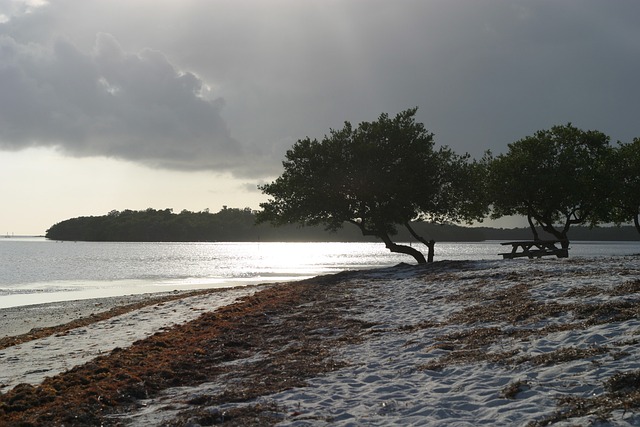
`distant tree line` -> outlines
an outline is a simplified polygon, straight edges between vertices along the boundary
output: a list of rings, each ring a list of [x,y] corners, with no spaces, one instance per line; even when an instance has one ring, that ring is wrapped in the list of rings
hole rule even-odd
[[[138,241],[142,242],[161,241],[238,241],[252,239],[256,234],[254,224],[255,220],[253,212],[249,209],[224,209],[216,214],[210,214],[207,210],[199,212],[192,212],[184,210],[178,214],[173,213],[172,209],[157,210],[151,208],[141,211],[126,210],[122,211],[113,210],[104,216],[93,216],[73,218],[57,223],[48,229],[45,236],[50,239],[59,240],[102,241]]]

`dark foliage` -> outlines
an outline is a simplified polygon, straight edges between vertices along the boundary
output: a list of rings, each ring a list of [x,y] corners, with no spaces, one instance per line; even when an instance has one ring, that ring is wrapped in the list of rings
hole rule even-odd
[[[74,218],[63,221],[52,226],[46,233],[47,238],[57,240],[101,241],[138,241],[142,242],[159,241],[232,241],[251,240],[255,232],[253,228],[254,216],[250,209],[224,209],[217,213],[183,211],[179,214],[174,214],[171,209],[157,210],[151,208],[144,211],[136,211],[126,210],[121,212],[113,211],[106,215]]]
[[[351,242],[376,241],[375,237],[363,237],[357,229],[345,228],[329,234],[322,226],[313,226],[301,228],[295,225],[273,227],[267,224],[255,224],[255,212],[250,209],[225,208],[216,213],[183,211],[179,214],[174,214],[170,209],[137,211],[127,210],[121,212],[113,211],[103,216],[78,217],[59,222],[47,230],[46,237],[53,240],[90,241],[132,241],[147,242],[154,241],[191,242],[220,241],[229,242],[252,241],[336,241]],[[480,230],[471,228],[418,222],[413,227],[420,232],[433,236],[440,241],[480,241],[485,239],[485,233]],[[400,232],[398,238],[402,241],[412,241],[408,232]]]

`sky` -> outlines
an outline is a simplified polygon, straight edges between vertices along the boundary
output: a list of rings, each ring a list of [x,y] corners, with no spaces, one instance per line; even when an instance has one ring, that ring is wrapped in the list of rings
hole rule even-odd
[[[256,186],[273,180],[281,173],[284,154],[299,138],[320,138],[348,121],[355,124],[418,106],[417,118],[434,136],[436,143],[479,158],[487,149],[496,154],[506,152],[509,144],[543,129],[570,122],[581,129],[596,129],[609,135],[612,141],[628,142],[640,135],[640,24],[640,2],[634,0],[275,0],[0,0],[0,234],[43,234],[53,224],[76,216],[103,215],[113,210],[146,208],[218,212],[223,206],[257,209],[266,198]]]

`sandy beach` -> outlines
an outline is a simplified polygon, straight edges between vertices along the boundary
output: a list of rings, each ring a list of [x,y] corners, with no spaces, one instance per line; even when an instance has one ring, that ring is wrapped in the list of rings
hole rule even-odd
[[[423,425],[640,426],[640,256],[619,257],[496,261],[443,261],[424,266],[399,265],[391,268],[348,272],[296,282],[177,296],[169,300],[154,300],[149,296],[34,306],[27,310],[0,310],[4,346],[0,352],[0,425],[204,426],[208,425],[351,426]],[[81,327],[44,328],[83,319]],[[133,304],[122,313],[110,310]],[[23,337],[4,337],[10,331]]]

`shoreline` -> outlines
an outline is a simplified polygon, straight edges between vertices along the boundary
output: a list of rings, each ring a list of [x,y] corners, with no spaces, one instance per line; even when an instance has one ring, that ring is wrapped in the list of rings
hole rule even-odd
[[[167,295],[183,295],[185,292],[163,292],[156,294],[134,294],[122,296],[103,297],[82,299],[66,300],[32,304],[0,308],[0,340],[20,335],[27,334],[31,331],[35,332],[39,329],[59,326],[74,321],[91,316],[97,316],[107,311],[125,306],[147,303],[151,304],[156,300],[160,301]]]
[[[154,280],[141,285],[139,279],[131,279],[96,281],[84,281],[97,286],[79,290],[73,290],[34,292],[23,292],[11,293],[0,296],[0,311],[8,309],[18,309],[23,307],[40,306],[59,303],[64,304],[71,302],[78,301],[78,306],[83,304],[79,301],[106,300],[113,298],[145,299],[149,296],[205,291],[212,291],[288,281],[302,280],[312,277],[311,275],[293,275],[287,276],[236,278],[219,278],[192,283],[181,283],[170,280]]]
[[[0,350],[9,346],[73,329],[151,306],[187,298],[222,293],[229,290],[248,288],[252,289],[268,286],[268,284],[257,284],[232,287],[149,293],[107,297],[60,301],[16,307],[0,308]]]
[[[425,266],[399,266],[374,270],[345,272],[302,281],[270,285],[214,309],[206,303],[192,320],[161,328],[128,346],[121,346],[32,386],[21,385],[0,396],[0,424],[13,425],[17,418],[43,423],[47,416],[64,425],[86,425],[96,421],[105,425],[207,425],[224,420],[229,425],[306,425],[433,425],[452,423],[459,425],[545,425],[549,423],[588,424],[604,418],[610,426],[632,426],[640,422],[640,256],[585,259],[483,262],[463,261],[440,262]],[[134,328],[146,323],[162,305],[132,320]],[[47,355],[48,348],[36,339],[37,352]],[[73,330],[57,338],[82,336]]]

